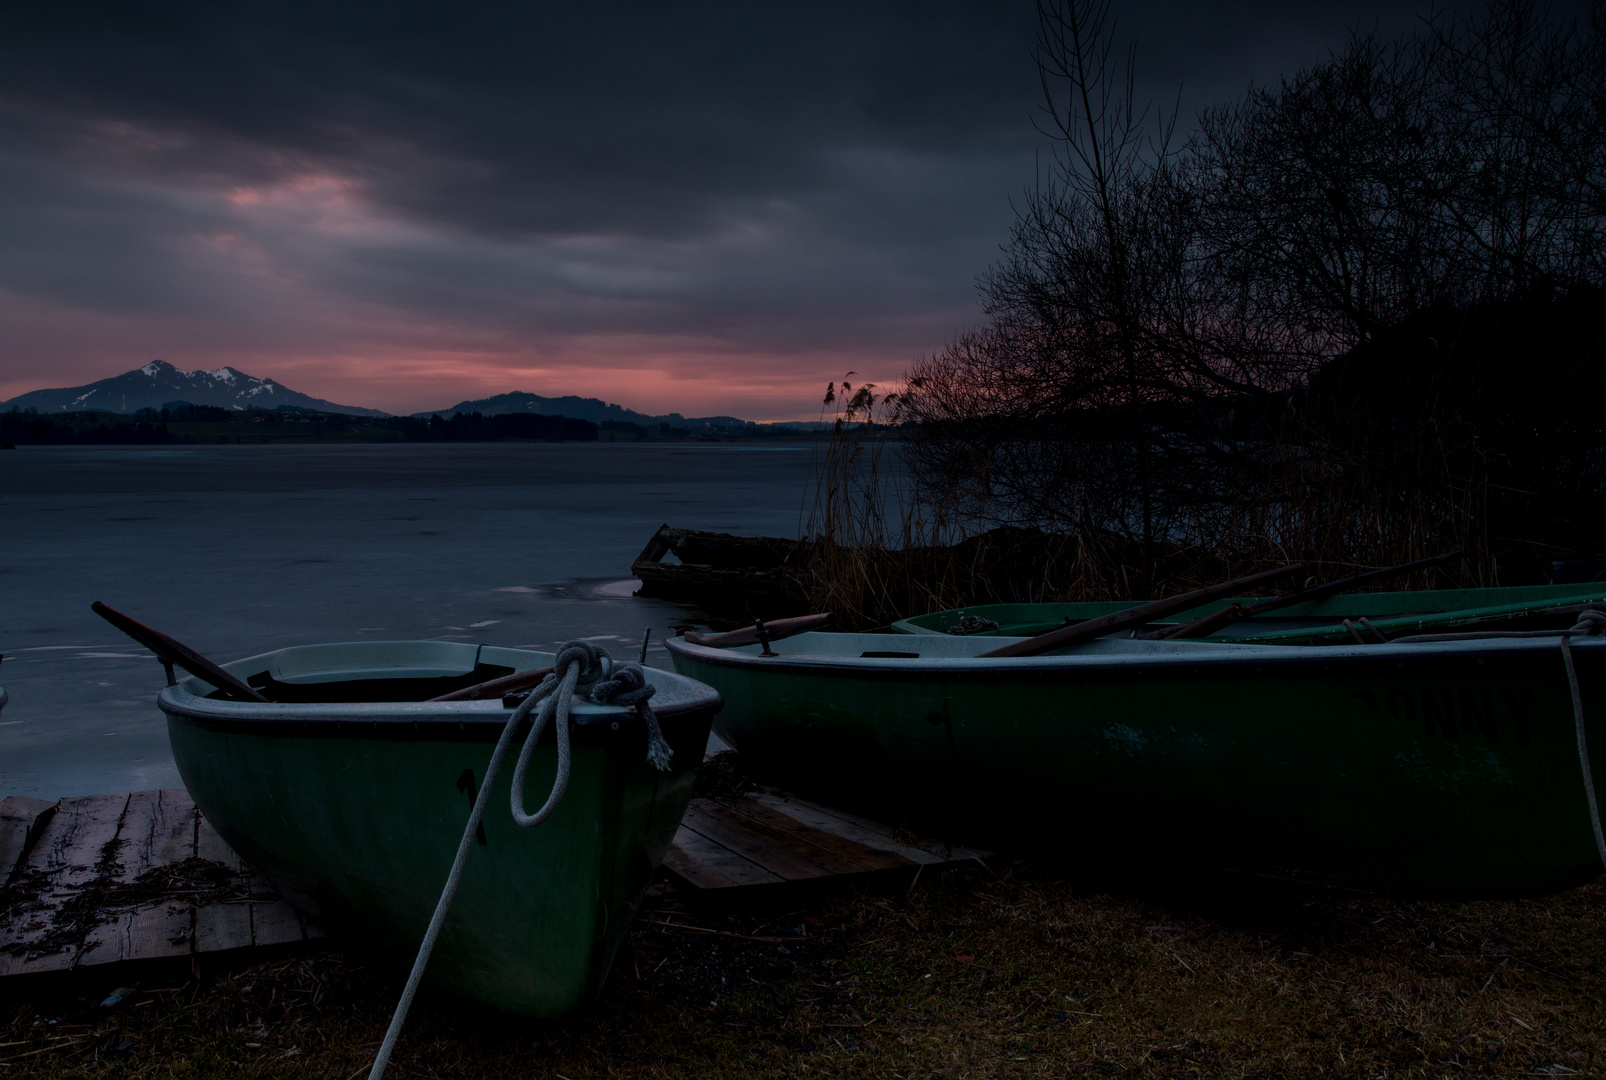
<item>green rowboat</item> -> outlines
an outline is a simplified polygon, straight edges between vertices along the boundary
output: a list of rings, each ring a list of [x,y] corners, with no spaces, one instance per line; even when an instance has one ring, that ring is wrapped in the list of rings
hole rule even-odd
[[[724,649],[670,640],[676,670],[716,688],[726,703],[715,730],[742,753],[744,767],[800,793],[968,843],[1154,868],[1182,865],[1277,868],[1358,885],[1462,896],[1541,894],[1590,880],[1602,870],[1581,773],[1572,699],[1557,636],[1296,648],[1212,641],[1098,640],[1054,656],[983,658],[978,654],[1004,644],[997,636],[808,633],[773,643],[767,658],[757,645]],[[1579,636],[1572,645],[1598,770],[1606,765],[1606,638]]]
[[[1346,593],[1292,606],[1221,627],[1211,638],[1249,643],[1280,644],[1321,644],[1354,640],[1355,632],[1370,639],[1372,627],[1347,628],[1343,621],[1367,619],[1385,636],[1484,628],[1530,630],[1571,627],[1574,614],[1593,604],[1606,603],[1606,582],[1587,585],[1538,585],[1502,588],[1447,588],[1399,593]],[[1098,619],[1133,607],[1132,601],[1103,601],[1099,603],[1033,604],[982,604],[898,620],[891,627],[897,633],[947,633],[965,617],[997,623],[997,630],[980,630],[994,636],[1029,636],[1084,619]],[[1155,629],[1207,616],[1235,604],[1255,604],[1265,596],[1231,596],[1207,602],[1155,624]]]
[[[1345,627],[1342,621],[1367,619],[1384,636],[1468,629],[1514,629],[1564,628],[1573,624],[1572,616],[1585,607],[1606,602],[1606,583],[1544,586],[1341,594],[1296,605],[1227,625],[1210,636],[1242,643],[1319,644],[1353,641],[1356,634],[1372,638],[1371,626]],[[1021,603],[980,605],[931,613],[893,622],[892,631],[909,634],[946,634],[966,617],[999,625],[979,632],[996,636],[1031,636],[1074,622],[1108,615],[1134,607],[1133,601],[1079,603]],[[1248,607],[1264,597],[1220,598],[1153,624],[1155,628],[1190,621],[1240,603]]]
[[[493,748],[510,714],[501,700],[433,702],[424,699],[486,679],[550,665],[552,654],[439,642],[385,642],[294,647],[227,664],[225,670],[279,699],[269,704],[224,699],[198,678],[185,679],[160,694],[177,767],[197,806],[228,843],[303,910],[324,920],[330,929],[406,971],[430,920]],[[518,1013],[547,1018],[572,1010],[600,991],[618,943],[674,834],[689,800],[719,697],[709,688],[668,672],[649,672],[654,708],[673,754],[669,772],[648,764],[644,726],[632,709],[576,699],[572,713],[573,765],[566,795],[550,819],[534,830],[516,827],[508,812],[511,766],[501,771],[425,979],[451,993]],[[540,805],[556,770],[555,725],[549,725],[531,763],[528,804]]]

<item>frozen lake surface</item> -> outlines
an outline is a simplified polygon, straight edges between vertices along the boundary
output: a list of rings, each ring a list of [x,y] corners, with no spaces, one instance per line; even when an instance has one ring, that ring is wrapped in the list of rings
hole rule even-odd
[[[203,447],[28,447],[0,453],[0,680],[12,699],[0,716],[0,795],[62,796],[179,785],[155,696],[165,681],[158,661],[89,611],[101,599],[223,662],[288,645],[347,640],[446,639],[546,650],[576,636],[597,640],[618,657],[635,658],[644,627],[655,629],[649,664],[669,666],[660,638],[671,623],[698,619],[692,608],[630,596],[629,565],[659,524],[751,534],[795,536],[811,452],[807,445],[645,443]]]

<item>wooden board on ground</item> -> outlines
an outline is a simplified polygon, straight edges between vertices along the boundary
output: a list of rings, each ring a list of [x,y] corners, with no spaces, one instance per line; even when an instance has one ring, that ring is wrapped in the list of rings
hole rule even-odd
[[[13,796],[0,801],[0,885],[6,880],[32,846],[32,842],[55,811],[56,803],[46,800],[23,796]]]
[[[948,846],[901,834],[889,827],[851,814],[780,794],[756,792],[724,799],[694,798],[665,859],[664,867],[683,885],[705,895],[727,895],[739,890],[761,890],[802,882],[861,881],[873,875],[912,874],[922,866],[936,867],[981,859],[989,853]]]
[[[324,936],[321,928],[305,919],[249,869],[206,822],[183,788],[70,798],[55,803],[16,797],[0,801],[0,873],[4,902],[0,907],[0,976],[58,971],[130,961],[166,959],[301,942]]]

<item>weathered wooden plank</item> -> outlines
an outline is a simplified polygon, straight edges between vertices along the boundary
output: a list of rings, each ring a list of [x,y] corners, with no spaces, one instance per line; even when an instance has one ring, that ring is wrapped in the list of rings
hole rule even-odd
[[[861,868],[839,857],[799,842],[786,834],[734,813],[716,803],[706,802],[689,807],[683,820],[685,826],[756,863],[787,881],[807,880],[836,874],[861,872]]]
[[[222,863],[237,871],[242,871],[246,869],[245,863],[222,838],[203,816],[199,816],[196,828],[196,856],[202,859]]]
[[[784,879],[750,860],[701,835],[683,824],[670,847],[664,865],[688,883],[699,888],[719,888],[782,883]]]
[[[236,877],[236,886],[243,895],[254,900],[268,901],[280,899],[277,891],[269,881],[247,867]]]
[[[130,798],[127,793],[63,798],[58,804],[56,812],[37,838],[26,860],[25,867],[52,875],[54,888],[61,889],[93,880],[100,872],[98,866],[104,848],[117,838],[120,820]]]
[[[83,924],[74,920],[58,923],[58,912],[79,890],[101,876],[101,857],[115,852],[114,841],[130,796],[123,794],[64,798],[39,834],[13,878],[12,888],[19,888],[26,875],[27,900],[8,904],[4,930],[0,932],[0,952],[8,957],[5,970],[7,974],[62,970],[71,967],[82,946]]]
[[[818,866],[827,875],[864,873],[871,867],[846,855],[833,846],[812,843],[803,833],[809,828],[781,814],[778,822],[765,821],[761,816],[766,808],[759,806],[757,814],[746,814],[734,807],[708,799],[700,808],[703,813],[750,833],[773,853],[784,852],[788,858]],[[826,834],[821,834],[824,840],[832,839]]]
[[[750,793],[747,797],[814,827],[870,846],[897,853],[915,862],[930,865],[984,858],[991,853],[972,849],[929,843],[924,846],[916,846],[895,839],[893,830],[884,825],[835,808],[826,807],[799,799],[761,793]]]
[[[898,853],[871,846],[806,824],[779,810],[750,799],[726,805],[733,812],[752,819],[779,831],[787,833],[799,841],[841,857],[864,871],[898,869],[916,866],[915,862]]]
[[[73,798],[56,803],[14,798],[3,802],[10,857],[0,870],[10,870],[10,861],[19,859],[7,908],[0,909],[0,977],[232,950],[295,943],[327,936],[321,924],[303,917],[240,859],[200,814],[184,789]],[[171,900],[138,901],[139,891],[119,901],[119,890],[153,870],[178,864],[196,855],[228,866],[235,874],[228,888],[241,899],[197,907],[181,887]],[[104,890],[104,907],[88,919],[68,905],[88,889]]]
[[[43,892],[30,894],[21,898],[8,898],[3,922],[0,926],[0,972],[15,973],[45,970],[60,970],[70,967],[81,941],[74,934],[62,935],[56,926],[56,916],[60,903],[67,897],[50,892],[47,887]]]
[[[14,869],[21,864],[33,842],[48,822],[57,804],[53,801],[24,796],[13,796],[0,801],[0,886],[5,883]]]
[[[264,947],[301,942],[304,938],[301,921],[295,909],[286,901],[276,899],[268,902],[254,902],[250,904],[252,941],[255,946]]]
[[[86,937],[83,949],[74,966],[82,967],[136,960],[146,960],[186,956],[190,954],[194,908],[182,902],[164,902],[119,913],[115,919],[92,930]]]
[[[75,945],[64,947],[42,955],[14,954],[0,948],[0,978],[16,975],[36,974],[65,971],[71,968],[78,949]]]
[[[196,910],[193,939],[195,953],[213,953],[248,947],[252,944],[250,903],[239,902],[204,905]]]
[[[196,809],[187,792],[181,788],[135,792],[130,797],[119,833],[118,867],[113,876],[120,883],[130,882],[151,870],[181,862],[193,856],[196,848]]]

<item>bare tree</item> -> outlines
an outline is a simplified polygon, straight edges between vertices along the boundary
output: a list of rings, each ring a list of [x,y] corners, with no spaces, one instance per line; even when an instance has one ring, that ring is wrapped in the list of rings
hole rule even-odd
[[[1465,380],[1509,377],[1551,301],[1606,284],[1600,240],[1606,191],[1606,6],[1583,28],[1550,22],[1527,0],[1500,0],[1477,18],[1429,17],[1418,33],[1394,42],[1359,33],[1327,60],[1203,115],[1192,139],[1175,146],[1172,122],[1135,101],[1132,53],[1114,54],[1114,25],[1102,0],[1041,0],[1038,63],[1044,102],[1040,124],[1054,151],[1037,185],[1025,194],[1002,258],[980,281],[987,322],[912,368],[901,407],[910,429],[909,462],[926,491],[981,521],[1036,525],[1123,547],[1132,589],[1155,589],[1155,551],[1186,549],[1358,559],[1468,535],[1499,469],[1476,424],[1519,430],[1465,394]],[[1567,330],[1549,339],[1571,351],[1554,379],[1561,397],[1509,396],[1559,431],[1583,433],[1574,405],[1599,400],[1588,336]],[[1370,382],[1316,377],[1343,356],[1368,347]],[[1565,490],[1588,495],[1602,470],[1581,465]],[[1391,533],[1379,524],[1388,513],[1413,524]],[[1583,463],[1583,450],[1550,455]],[[1578,319],[1577,302],[1553,310]]]

